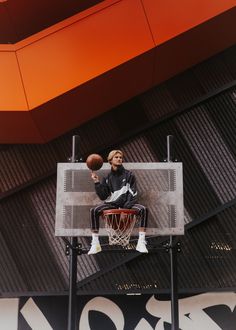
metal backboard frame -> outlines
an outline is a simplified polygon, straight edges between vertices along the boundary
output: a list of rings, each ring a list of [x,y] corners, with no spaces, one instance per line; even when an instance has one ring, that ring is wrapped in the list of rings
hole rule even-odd
[[[154,162],[152,163],[123,163],[125,168],[132,171],[136,175],[138,194],[138,202],[146,206],[149,211],[148,225],[146,235],[151,236],[184,235],[184,214],[183,191],[183,178],[182,163],[178,162]],[[96,195],[93,182],[91,178],[91,172],[87,167],[86,163],[58,163],[57,172],[56,218],[55,227],[55,236],[91,236],[90,221],[90,208],[96,205],[103,203]],[[106,163],[97,173],[101,179],[108,174],[110,170],[110,164]],[[104,236],[108,236],[101,218],[99,235]],[[132,236],[138,235],[138,223],[132,232]]]

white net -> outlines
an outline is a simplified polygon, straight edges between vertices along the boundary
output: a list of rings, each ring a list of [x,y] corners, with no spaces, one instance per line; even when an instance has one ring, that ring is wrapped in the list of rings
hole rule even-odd
[[[104,220],[105,224],[105,229],[107,230],[109,239],[109,245],[116,245],[127,246],[129,243],[130,237],[134,227],[137,221],[137,214],[135,210],[127,209],[113,209],[109,210],[104,210],[102,216]]]

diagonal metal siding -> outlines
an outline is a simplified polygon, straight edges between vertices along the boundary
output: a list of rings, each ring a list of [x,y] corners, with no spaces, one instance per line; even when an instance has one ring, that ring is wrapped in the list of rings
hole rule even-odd
[[[224,53],[214,57],[211,60],[205,61],[199,65],[195,66],[192,70],[195,76],[201,83],[202,87],[206,93],[221,87],[221,86],[225,85],[235,79],[234,77],[234,73],[231,68],[229,63],[231,62],[230,59],[234,56],[232,47],[232,54],[228,61],[224,57]]]
[[[190,148],[195,157],[197,162],[220,201],[224,203],[235,197],[236,171],[236,159],[231,153],[226,142],[223,138],[209,115],[209,112],[204,105],[197,108],[185,115],[183,115],[176,120],[176,122],[181,131],[181,134],[185,137],[186,143]],[[211,104],[207,104],[207,108],[211,108]],[[217,113],[215,113],[215,118],[217,118]],[[225,131],[227,126],[224,126]]]
[[[59,144],[56,149],[54,143],[46,145],[24,145],[14,146],[5,150],[0,153],[0,164],[1,168],[0,185],[0,191],[3,193],[9,190],[14,189],[21,185],[25,184],[34,179],[41,176],[56,167],[56,162],[62,158],[58,150]],[[57,143],[60,143],[61,138]]]
[[[26,193],[27,194],[22,194],[20,198],[15,197],[1,204],[0,218],[2,230],[2,234],[8,247],[9,251],[17,269],[17,273],[21,276],[28,291],[42,291],[46,290],[53,291],[64,290],[66,285],[65,276],[59,269],[58,258],[53,258],[53,250],[46,234],[42,229],[33,204],[31,200],[32,196]],[[8,273],[9,281],[15,277],[13,273],[9,274]],[[17,284],[15,291],[20,291]],[[6,264],[8,264],[9,260],[6,260]],[[47,278],[47,282],[43,280]]]
[[[231,229],[235,227],[236,205],[220,213],[217,217],[213,217],[199,227],[193,228],[187,232],[185,236],[181,238],[181,251],[178,256],[178,279],[180,292],[184,293],[194,291],[199,292],[207,290],[213,290],[235,288],[236,282],[236,249],[235,247],[236,231],[232,233]],[[78,289],[82,294],[89,294],[91,287],[96,288],[96,293],[99,294],[110,292],[114,292],[121,294],[135,292],[155,293],[160,292],[170,292],[170,264],[169,253],[162,251],[139,257],[120,267],[118,267],[112,271],[95,279],[90,283],[85,284],[81,283]],[[227,231],[230,227],[230,233]],[[106,287],[103,286],[106,281]],[[227,227],[224,226],[227,222]]]
[[[17,291],[22,292],[27,291],[27,286],[26,286],[22,277],[19,273],[13,258],[10,251],[8,241],[7,243],[3,236],[1,233],[0,240],[1,247],[0,262],[0,282],[1,294],[12,292],[16,292],[16,288],[18,289]]]
[[[235,264],[236,252],[235,245],[231,244],[235,239],[235,220],[236,204],[234,206],[220,213],[219,215],[212,218],[200,226],[195,228],[192,228],[186,238],[188,238],[189,257],[193,262],[193,268],[188,269],[188,273],[190,276],[197,270],[199,274],[197,286],[200,287],[204,286],[212,289],[226,287],[234,287],[236,283],[236,268]],[[188,267],[188,262],[185,263],[185,255],[183,254],[181,265]],[[188,286],[194,286],[189,281]],[[203,275],[205,278],[205,285],[203,282]]]
[[[55,213],[55,178],[48,179],[41,183],[20,193],[15,194],[11,199],[8,198],[1,203],[0,216],[1,232],[4,238],[3,245],[8,247],[6,258],[2,264],[4,267],[0,269],[0,278],[6,278],[9,284],[13,282],[10,287],[10,291],[21,292],[33,291],[34,292],[62,292],[68,289],[68,259],[65,255],[65,243],[59,238],[55,238],[54,231]],[[122,255],[116,254],[115,256],[107,255],[102,255],[97,258],[85,255],[79,257],[78,264],[78,281],[100,270],[104,267],[108,267],[111,263],[115,263],[122,259]],[[82,242],[84,246],[88,246],[91,242],[85,239]],[[4,268],[14,269],[17,271],[5,273]]]

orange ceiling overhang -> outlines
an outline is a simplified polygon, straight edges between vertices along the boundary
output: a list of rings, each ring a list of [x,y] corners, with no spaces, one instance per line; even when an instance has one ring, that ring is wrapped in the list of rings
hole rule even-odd
[[[1,88],[0,109],[0,143],[42,143],[50,140],[145,91],[201,61],[236,43],[236,0],[178,0],[107,0],[83,12],[69,18],[28,38],[13,45],[0,45],[0,84]]]

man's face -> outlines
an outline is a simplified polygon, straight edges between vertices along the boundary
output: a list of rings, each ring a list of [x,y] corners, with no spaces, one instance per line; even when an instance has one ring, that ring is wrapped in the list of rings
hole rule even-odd
[[[111,161],[111,165],[114,166],[118,166],[122,164],[123,159],[121,154],[120,153],[116,153],[112,159]]]

